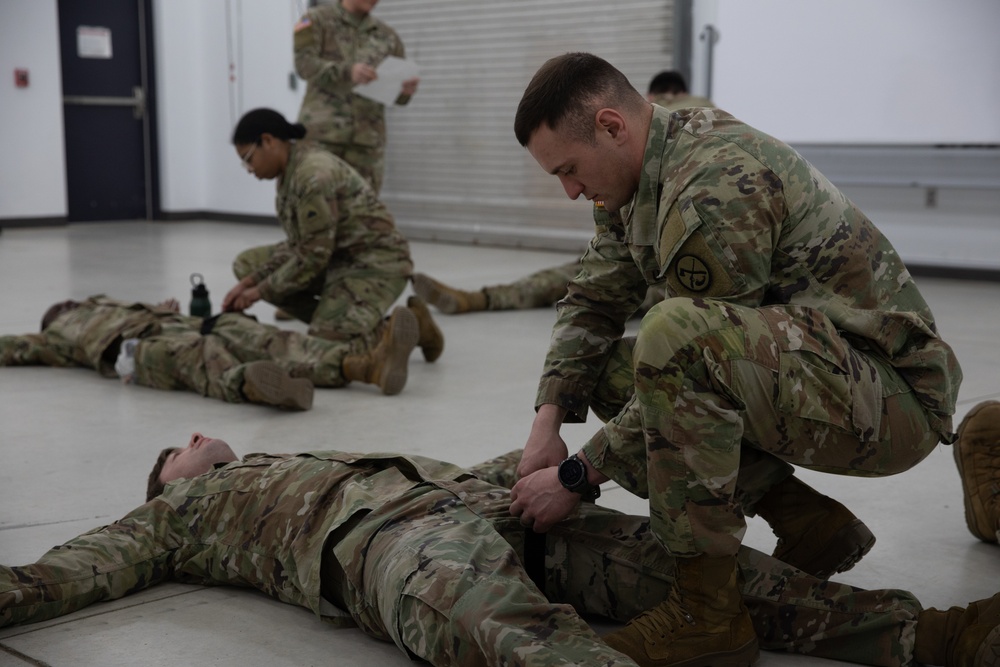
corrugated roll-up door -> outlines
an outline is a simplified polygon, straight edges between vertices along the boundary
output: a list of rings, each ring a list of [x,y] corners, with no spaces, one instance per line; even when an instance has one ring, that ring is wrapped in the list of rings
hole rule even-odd
[[[407,107],[392,108],[388,114],[389,131],[383,199],[395,214],[399,225],[411,239],[436,239],[507,244],[556,249],[580,249],[592,231],[589,201],[569,201],[556,178],[543,172],[513,135],[513,118],[523,90],[539,66],[548,58],[571,51],[587,51],[602,56],[624,72],[639,91],[644,93],[652,75],[674,65],[674,0],[380,0],[373,14],[393,27],[404,40],[408,56],[421,66],[420,90]]]

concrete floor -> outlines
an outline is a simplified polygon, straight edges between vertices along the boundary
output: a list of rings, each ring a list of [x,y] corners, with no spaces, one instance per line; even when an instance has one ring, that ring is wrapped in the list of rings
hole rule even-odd
[[[105,381],[88,369],[2,368],[0,374],[0,563],[31,563],[47,549],[82,532],[117,519],[142,501],[147,472],[161,447],[184,444],[195,429],[227,440],[238,454],[330,448],[359,451],[396,449],[471,464],[523,444],[532,418],[534,392],[554,315],[545,310],[438,317],[448,342],[443,357],[432,365],[414,353],[407,389],[398,397],[383,397],[367,386],[318,391],[310,413],[283,413],[252,405],[231,405],[182,392],[166,392]],[[167,584],[115,602],[103,603],[50,622],[0,630],[0,665],[269,665],[408,665],[410,661],[393,646],[367,638],[357,630],[333,630],[303,609],[281,604],[252,591]],[[191,272],[203,273],[216,309],[232,283],[229,260],[245,247],[279,240],[281,231],[274,227],[204,222],[85,224],[56,228],[3,230],[0,246],[0,333],[36,332],[42,312],[53,302],[103,293],[119,298],[154,301],[173,296],[188,304]],[[838,579],[864,588],[909,588],[929,607],[962,604],[998,591],[1000,549],[976,541],[965,529],[959,481],[949,447],[942,446],[914,470],[888,479],[852,479],[802,471],[804,480],[847,503],[876,533],[879,543],[858,567]],[[981,400],[1000,397],[996,335],[1000,328],[1000,286],[988,283],[918,279],[946,339],[955,347],[965,370],[958,418]],[[573,258],[568,254],[413,242],[415,266],[446,281],[470,287],[504,281]],[[763,667],[840,664],[766,652],[759,662]],[[613,488],[600,501],[635,513],[646,513],[645,504]],[[746,542],[769,552],[775,542],[765,524],[752,521]],[[571,449],[598,427],[592,422],[563,429]],[[264,322],[273,322],[273,307],[260,303],[251,310]]]

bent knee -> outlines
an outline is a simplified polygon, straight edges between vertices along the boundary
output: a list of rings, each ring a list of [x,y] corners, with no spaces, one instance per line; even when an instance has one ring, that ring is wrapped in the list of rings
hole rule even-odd
[[[711,347],[736,348],[734,352],[742,353],[745,313],[753,310],[740,306],[735,306],[720,301],[674,297],[654,305],[641,320],[633,354],[637,365],[641,363],[656,366],[661,366],[683,350],[688,349]]]

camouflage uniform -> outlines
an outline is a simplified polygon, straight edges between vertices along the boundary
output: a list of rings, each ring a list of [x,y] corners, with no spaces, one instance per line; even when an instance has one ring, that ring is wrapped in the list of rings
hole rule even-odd
[[[168,484],[163,494],[111,525],[98,528],[53,549],[32,565],[0,568],[0,625],[41,621],[74,611],[97,601],[115,599],[166,580],[253,587],[283,602],[302,606],[337,624],[355,624],[371,636],[395,643],[402,651],[437,665],[635,665],[605,645],[576,612],[599,614],[623,621],[668,595],[673,563],[653,537],[646,520],[588,504],[532,546],[517,518],[510,516],[508,491],[475,478],[462,468],[417,456],[315,452],[297,455],[253,455],[193,479]],[[764,647],[887,666],[910,663],[918,601],[902,590],[864,591],[811,578],[763,554],[745,548],[740,558],[746,580],[744,591]],[[517,452],[485,466],[484,475],[510,476]],[[536,563],[544,596],[521,563]]]
[[[295,67],[297,74],[308,82],[298,120],[307,127],[309,138],[323,143],[330,150],[353,166],[379,194],[383,180],[386,134],[384,105],[352,92],[351,69],[356,62],[376,67],[388,56],[405,57],[403,42],[390,27],[370,15],[359,18],[346,11],[338,1],[333,4],[318,6],[308,10],[296,28],[294,36]],[[395,101],[400,105],[408,103],[410,96],[401,94]]]
[[[951,440],[951,421],[962,372],[952,349],[940,339],[930,311],[896,252],[870,221],[825,178],[790,148],[717,110],[695,109],[672,113],[655,105],[637,194],[621,212],[622,220],[599,226],[559,312],[535,405],[556,404],[569,410],[569,419],[584,419],[595,387],[612,354],[626,357],[620,340],[626,319],[640,303],[648,285],[665,281],[667,298],[644,315],[632,355],[634,396],[582,449],[596,467],[634,493],[649,498],[654,529],[675,556],[735,554],[745,529],[744,514],[765,491],[791,473],[790,463],[834,473],[873,476],[900,473],[923,459],[941,439]]]
[[[651,101],[652,103],[660,106],[670,111],[674,111],[687,108],[702,107],[715,108],[715,105],[709,98],[687,94],[665,93],[655,96]]]
[[[487,298],[487,309],[494,310],[525,309],[547,307],[553,305],[566,295],[567,285],[581,270],[581,261],[574,261],[559,266],[541,270],[511,283],[486,287],[482,289]],[[662,285],[652,285],[648,288],[646,297],[637,312],[644,312],[664,298],[664,289]],[[606,225],[610,216],[617,215],[608,212],[602,205],[598,204],[593,208],[595,224],[599,226]]]
[[[308,334],[332,340],[351,340],[357,337],[370,337],[388,309],[405,288],[412,270],[408,243],[396,228],[391,214],[361,177],[344,161],[311,142],[298,142],[292,145],[287,167],[277,189],[276,210],[287,240],[275,245],[253,248],[240,253],[233,264],[237,278],[252,276],[264,300],[311,324]]]
[[[482,291],[487,296],[487,310],[511,310],[549,307],[565,296],[567,283],[574,278],[580,269],[580,261],[573,261],[562,265],[538,271],[510,283],[483,287]]]
[[[328,341],[262,324],[240,313],[227,313],[217,316],[209,334],[201,334],[204,319],[177,314],[145,304],[119,301],[102,296],[94,296],[54,320],[43,333],[0,337],[0,366],[30,365],[83,366],[94,369],[106,377],[117,377],[114,367],[122,339],[140,338],[135,354],[135,380],[137,384],[160,389],[182,389],[234,403],[246,401],[241,391],[246,364],[253,361],[268,360],[275,362],[295,377],[309,378],[315,386],[338,387],[347,384],[340,371],[343,356],[360,351],[361,342],[347,343]]]

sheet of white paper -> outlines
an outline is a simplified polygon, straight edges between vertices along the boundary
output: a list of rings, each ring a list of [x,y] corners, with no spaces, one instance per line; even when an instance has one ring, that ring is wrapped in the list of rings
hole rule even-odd
[[[353,91],[368,98],[388,106],[394,103],[399,95],[403,81],[410,79],[419,75],[419,68],[415,62],[389,55],[376,69],[377,79],[367,84],[361,84],[354,87]]]

